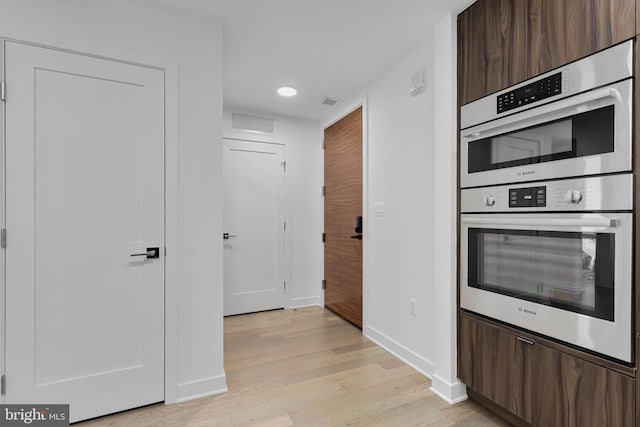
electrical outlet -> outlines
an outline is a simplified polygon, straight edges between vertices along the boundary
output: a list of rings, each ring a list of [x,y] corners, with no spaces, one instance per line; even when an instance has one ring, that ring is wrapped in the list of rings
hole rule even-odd
[[[410,298],[410,314],[415,317],[416,315],[416,299],[414,298]]]

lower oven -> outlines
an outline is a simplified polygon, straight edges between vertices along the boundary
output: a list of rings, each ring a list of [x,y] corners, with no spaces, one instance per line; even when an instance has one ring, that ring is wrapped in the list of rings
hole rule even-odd
[[[461,191],[461,258],[460,304],[462,308],[477,313],[626,362],[632,362],[632,175],[626,174],[610,176],[471,189]]]

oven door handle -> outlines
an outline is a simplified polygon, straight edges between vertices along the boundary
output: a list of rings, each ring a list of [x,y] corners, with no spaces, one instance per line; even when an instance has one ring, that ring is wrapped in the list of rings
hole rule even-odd
[[[462,137],[469,141],[492,135],[500,134],[506,132],[522,127],[522,122],[529,128],[532,117],[538,122],[545,122],[544,117],[548,115],[556,113],[585,104],[607,98],[620,98],[620,94],[618,90],[614,88],[608,87],[591,91],[562,100],[548,104],[510,116],[505,117],[489,124],[484,124],[470,128],[462,132]]]
[[[489,226],[514,225],[531,226],[556,226],[570,228],[586,227],[609,228],[616,227],[619,222],[617,219],[604,218],[519,218],[462,218],[461,222],[467,224]]]

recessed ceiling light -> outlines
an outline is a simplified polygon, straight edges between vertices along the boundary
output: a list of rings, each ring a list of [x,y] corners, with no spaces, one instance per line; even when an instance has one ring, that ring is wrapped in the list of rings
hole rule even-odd
[[[296,95],[297,94],[297,90],[295,88],[291,87],[280,87],[277,91],[277,92],[280,96],[287,97],[292,97]]]

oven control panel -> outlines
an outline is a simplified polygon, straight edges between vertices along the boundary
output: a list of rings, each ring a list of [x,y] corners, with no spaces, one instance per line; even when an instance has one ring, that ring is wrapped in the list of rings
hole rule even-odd
[[[563,88],[568,84],[567,77],[563,77],[562,71],[552,75],[505,93],[500,94],[496,97],[497,113],[501,113],[546,99],[559,94],[563,92]]]
[[[509,189],[509,208],[540,207],[546,207],[547,186],[543,186],[537,187],[515,188]]]
[[[539,182],[534,184],[520,184],[462,189],[461,193],[460,206],[462,213],[502,212],[577,211],[589,211],[618,210],[623,211],[632,210],[633,200],[633,177],[631,173],[613,175]]]

